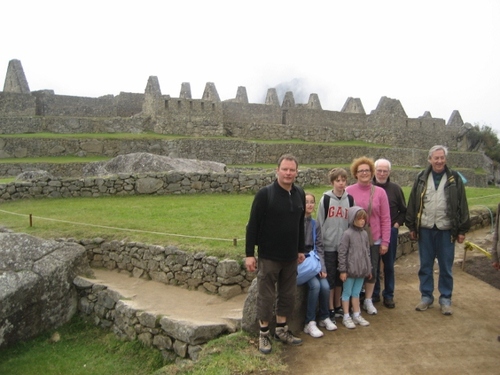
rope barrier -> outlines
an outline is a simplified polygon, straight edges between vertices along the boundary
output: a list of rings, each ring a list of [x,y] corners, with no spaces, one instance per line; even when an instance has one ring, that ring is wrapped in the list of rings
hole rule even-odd
[[[488,252],[488,251],[473,243],[469,241],[465,241],[464,244],[464,253],[462,265],[462,270],[465,270],[465,266],[466,260],[467,251],[471,251],[475,249],[479,251],[484,254],[487,258],[491,259],[492,258],[492,254]]]
[[[16,213],[3,210],[0,210],[1,212],[13,215],[22,216],[27,216],[30,218],[34,218],[51,221],[64,223],[73,225],[77,225],[95,227],[104,229],[108,229],[124,231],[143,233],[170,236],[188,238],[207,240],[228,241],[232,242],[236,247],[238,239],[235,238],[231,239],[221,238],[217,238],[198,236],[185,235],[169,233],[149,231],[143,230],[124,228],[113,227],[93,224],[89,224],[56,219],[30,215]]]
[[[500,194],[494,194],[485,196],[477,197],[468,198],[468,200],[481,199],[493,197],[500,196]]]

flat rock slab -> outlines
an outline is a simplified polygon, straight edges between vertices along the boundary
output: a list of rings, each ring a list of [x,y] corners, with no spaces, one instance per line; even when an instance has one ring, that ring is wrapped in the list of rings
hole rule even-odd
[[[230,322],[241,322],[243,307],[246,294],[239,295],[227,300],[219,296],[210,294],[200,291],[190,291],[180,287],[168,285],[159,282],[132,277],[124,273],[102,269],[94,269],[95,279],[90,280],[95,283],[100,283],[122,295],[127,304],[136,309],[178,320],[182,320],[199,324],[226,324]]]

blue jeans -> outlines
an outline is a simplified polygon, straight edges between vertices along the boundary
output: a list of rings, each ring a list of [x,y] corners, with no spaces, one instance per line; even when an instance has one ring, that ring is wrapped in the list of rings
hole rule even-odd
[[[383,298],[388,299],[394,299],[395,279],[395,275],[394,266],[396,258],[397,247],[398,239],[398,228],[392,227],[390,241],[387,253],[381,256],[382,261],[384,265],[384,289],[382,293]],[[379,296],[381,287],[380,282],[380,266],[377,272],[376,282],[373,296]]]
[[[451,241],[451,234],[450,230],[443,230],[420,228],[418,243],[419,248],[420,268],[418,274],[420,282],[420,290],[423,302],[430,303],[434,301],[433,293],[434,289],[434,279],[433,270],[435,258],[437,259],[439,268],[438,290],[440,291],[439,304],[451,305],[452,292],[453,288],[453,280],[452,269],[454,261],[455,243]]]
[[[311,278],[307,283],[308,287],[308,295],[306,317],[305,322],[306,324],[316,319],[316,308],[319,300],[319,310],[318,319],[323,320],[329,317],[329,312],[328,308],[329,304],[330,288],[329,284],[326,278],[321,278],[318,276]]]

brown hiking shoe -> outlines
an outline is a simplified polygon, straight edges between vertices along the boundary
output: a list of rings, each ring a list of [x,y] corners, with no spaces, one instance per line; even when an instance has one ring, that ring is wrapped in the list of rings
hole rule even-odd
[[[288,326],[286,325],[283,327],[276,327],[275,332],[275,336],[274,334],[275,339],[279,340],[290,345],[292,345],[297,346],[302,344],[302,339],[301,339],[297,337],[293,336],[292,332],[288,330]]]
[[[259,340],[259,351],[264,354],[268,354],[272,351],[272,347],[270,339],[270,333],[269,331],[265,332],[260,331]]]

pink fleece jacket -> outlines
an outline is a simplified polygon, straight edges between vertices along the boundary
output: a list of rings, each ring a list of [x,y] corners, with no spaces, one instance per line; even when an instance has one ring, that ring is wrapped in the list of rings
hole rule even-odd
[[[375,190],[373,196],[371,214],[369,221],[371,228],[373,239],[376,245],[377,243],[386,246],[390,243],[391,226],[390,211],[389,204],[386,192],[381,188],[377,186],[374,186]],[[356,183],[345,188],[347,192],[354,197],[355,205],[360,206],[368,212],[368,208],[370,197],[372,184],[368,185],[363,185]]]

